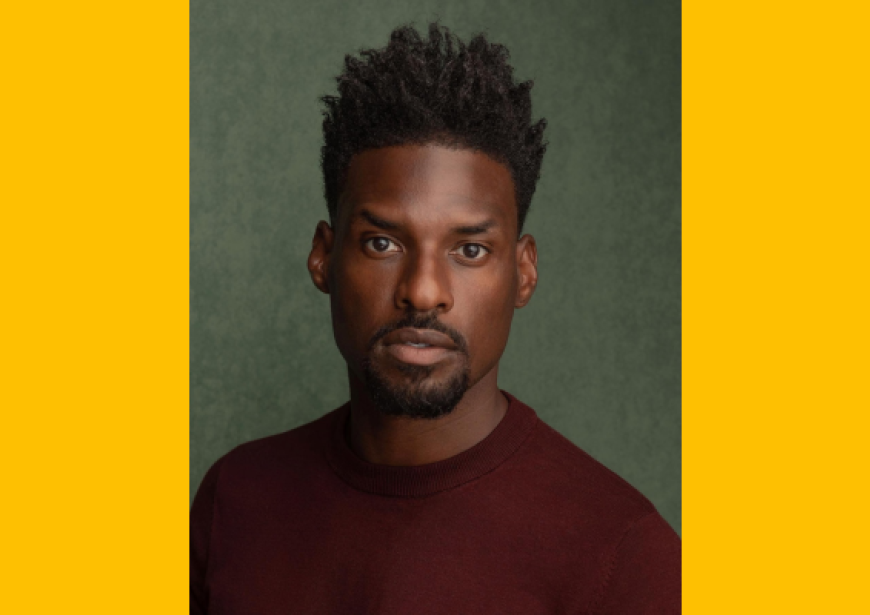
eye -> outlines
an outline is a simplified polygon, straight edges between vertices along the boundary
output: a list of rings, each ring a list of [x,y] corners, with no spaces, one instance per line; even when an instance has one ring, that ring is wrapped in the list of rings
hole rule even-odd
[[[488,252],[487,248],[479,244],[470,243],[462,245],[459,249],[460,255],[469,260],[481,260]]]
[[[391,240],[385,237],[373,237],[365,241],[364,245],[374,252],[383,254],[386,253],[399,251],[398,246]]]

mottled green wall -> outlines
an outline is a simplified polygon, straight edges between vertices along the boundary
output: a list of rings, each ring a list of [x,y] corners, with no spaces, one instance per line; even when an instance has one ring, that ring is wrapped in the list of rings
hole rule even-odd
[[[550,424],[644,492],[679,532],[681,523],[680,404],[680,5],[677,1],[501,0],[399,1],[193,0],[191,14],[191,495],[210,464],[238,443],[301,425],[342,404],[348,397],[344,365],[332,341],[327,298],[312,287],[305,264],[315,223],[326,216],[318,160],[321,141],[319,95],[333,92],[345,53],[385,45],[392,27],[411,20],[422,26],[435,15],[464,39],[481,29],[508,47],[519,79],[534,79],[533,116],[547,118],[549,147],[526,227],[539,243],[540,284],[531,305],[517,313],[499,384],[532,406]]]

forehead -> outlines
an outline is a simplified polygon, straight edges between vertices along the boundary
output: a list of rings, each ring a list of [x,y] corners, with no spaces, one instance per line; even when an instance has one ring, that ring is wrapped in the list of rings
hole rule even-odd
[[[402,219],[406,222],[435,225],[439,220],[455,222],[459,219],[488,217],[516,232],[517,218],[514,184],[509,169],[485,154],[466,149],[455,149],[434,145],[418,145],[381,148],[362,152],[352,159],[339,205],[339,219],[349,220],[353,214],[363,208]]]

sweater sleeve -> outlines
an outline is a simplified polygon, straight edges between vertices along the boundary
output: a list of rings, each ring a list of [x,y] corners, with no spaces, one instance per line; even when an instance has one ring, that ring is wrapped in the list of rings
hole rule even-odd
[[[194,498],[190,513],[190,615],[206,615],[208,607],[207,573],[214,506],[221,459],[212,466],[206,474]]]
[[[628,614],[637,615],[647,614],[668,615],[681,612],[681,541],[674,531],[656,511],[638,520],[626,533],[616,550],[614,560],[598,605],[592,612],[604,615]]]

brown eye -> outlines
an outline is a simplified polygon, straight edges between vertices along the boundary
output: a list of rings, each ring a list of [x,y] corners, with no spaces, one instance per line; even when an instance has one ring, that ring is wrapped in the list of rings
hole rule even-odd
[[[369,248],[375,252],[382,253],[397,251],[397,247],[392,240],[382,237],[375,237],[365,241],[365,243]]]
[[[464,244],[460,249],[462,256],[468,259],[473,260],[479,259],[481,257],[486,253],[484,247],[478,244]]]
[[[381,252],[386,251],[389,247],[389,241],[383,238],[376,238],[372,240],[372,246],[376,251]]]

